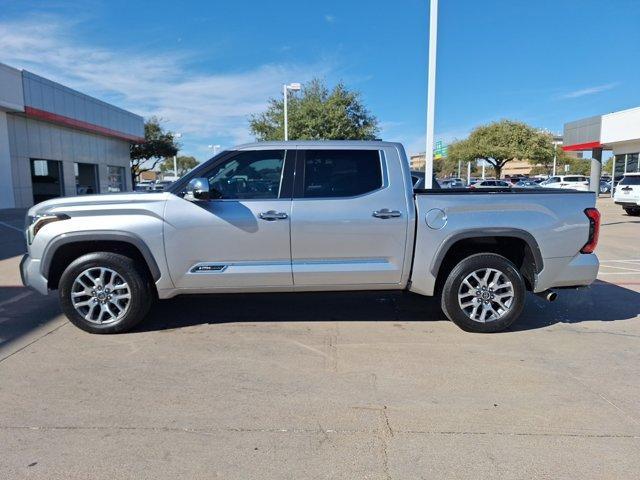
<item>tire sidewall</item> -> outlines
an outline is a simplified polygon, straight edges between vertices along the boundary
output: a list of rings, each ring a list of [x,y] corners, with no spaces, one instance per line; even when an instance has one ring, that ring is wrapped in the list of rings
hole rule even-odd
[[[84,255],[73,261],[64,271],[59,282],[59,298],[61,306],[65,314],[74,325],[90,333],[114,333],[123,332],[130,329],[144,317],[149,309],[152,297],[150,293],[149,283],[143,273],[141,273],[132,259],[123,255],[107,252],[97,252]],[[105,267],[115,271],[128,283],[131,296],[128,310],[121,320],[104,325],[92,323],[84,319],[76,310],[71,301],[71,291],[75,280],[79,274],[88,269],[96,267]]]
[[[447,317],[464,330],[473,332],[486,333],[501,331],[509,327],[520,315],[524,307],[526,290],[522,276],[513,263],[501,255],[488,253],[482,253],[467,257],[453,268],[445,283],[442,294],[442,308]],[[500,319],[484,323],[475,321],[469,318],[459,305],[458,300],[458,292],[463,280],[471,273],[482,268],[492,268],[500,271],[513,283],[514,293],[514,299],[510,311]]]

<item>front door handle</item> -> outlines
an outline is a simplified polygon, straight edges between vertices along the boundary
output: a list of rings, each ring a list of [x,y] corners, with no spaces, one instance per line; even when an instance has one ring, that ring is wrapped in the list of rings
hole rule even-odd
[[[377,210],[373,212],[373,217],[384,219],[401,217],[401,212],[397,210],[391,210],[384,208],[386,209]]]
[[[288,218],[288,215],[284,212],[277,212],[273,210],[270,210],[266,212],[261,212],[259,215],[260,218],[268,221],[283,220]]]

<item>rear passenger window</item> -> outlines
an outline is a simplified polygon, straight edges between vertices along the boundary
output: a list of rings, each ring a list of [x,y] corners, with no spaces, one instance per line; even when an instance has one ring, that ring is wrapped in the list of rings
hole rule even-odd
[[[350,197],[364,194],[382,188],[382,176],[380,154],[378,150],[305,150],[303,188],[302,194],[303,198],[334,197]]]

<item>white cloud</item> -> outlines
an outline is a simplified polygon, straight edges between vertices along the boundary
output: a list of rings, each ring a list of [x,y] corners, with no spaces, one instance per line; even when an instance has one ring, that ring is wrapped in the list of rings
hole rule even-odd
[[[189,66],[199,52],[191,52],[164,50],[160,52],[116,50],[78,42],[73,35],[74,23],[51,17],[40,16],[21,21],[0,21],[0,60],[16,67],[26,69],[145,116],[157,115],[166,120],[168,128],[182,133],[186,152],[202,158],[207,156],[198,154],[202,145],[217,143],[227,146],[252,140],[248,128],[248,116],[265,109],[269,98],[279,93],[279,85],[292,80],[304,82],[315,76],[323,76],[330,72],[331,64],[321,61],[314,64],[264,64],[236,73],[198,73]]]
[[[324,18],[327,23],[334,23],[336,19],[334,15],[330,14],[326,14],[325,13]]]
[[[578,98],[581,97],[595,94],[613,89],[618,86],[621,82],[614,82],[590,87],[589,87],[572,91],[562,95],[561,98],[566,99]]]

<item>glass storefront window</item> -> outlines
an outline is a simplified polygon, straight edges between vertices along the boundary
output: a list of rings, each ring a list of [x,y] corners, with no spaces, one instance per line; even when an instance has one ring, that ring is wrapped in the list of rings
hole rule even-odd
[[[93,194],[98,193],[98,182],[97,165],[85,163],[74,163],[74,168],[76,187],[76,192],[78,195]]]
[[[627,154],[627,161],[626,172],[624,173],[635,173],[639,171],[639,160],[638,162],[639,155],[638,153],[634,153],[632,154]]]
[[[108,192],[122,192],[126,190],[125,185],[125,168],[116,166],[108,166]]]
[[[58,161],[35,159],[31,159],[31,175],[34,203],[39,203],[46,200],[62,196],[64,191],[63,184],[62,163]]]
[[[626,154],[617,154],[619,155],[615,155],[615,180],[618,181],[621,179],[625,172]]]

